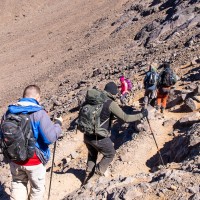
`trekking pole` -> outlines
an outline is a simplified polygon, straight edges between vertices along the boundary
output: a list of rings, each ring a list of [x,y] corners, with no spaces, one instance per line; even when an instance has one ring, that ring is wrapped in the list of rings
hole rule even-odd
[[[148,117],[146,117],[147,121],[149,125],[150,130],[154,140],[159,154],[161,161],[162,165],[164,166],[165,165],[162,157],[158,146],[157,142],[155,138],[155,136],[151,127]]]
[[[78,132],[78,125],[76,125],[75,132],[76,136]]]
[[[48,200],[50,199],[51,186],[52,178],[53,171],[54,163],[55,154],[56,148],[56,142],[54,142],[54,148],[52,162],[51,170],[50,179],[49,187],[48,196]]]

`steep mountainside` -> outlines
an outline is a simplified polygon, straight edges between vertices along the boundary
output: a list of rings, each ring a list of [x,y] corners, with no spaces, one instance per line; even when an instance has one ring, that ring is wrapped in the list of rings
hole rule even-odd
[[[0,5],[0,38],[1,42],[0,53],[1,78],[0,83],[0,93],[1,113],[5,110],[7,105],[20,96],[25,85],[35,83],[42,87],[43,95],[43,104],[52,118],[61,114],[64,118],[63,128],[64,138],[57,143],[54,173],[51,194],[51,199],[124,199],[128,200],[137,199],[154,200],[158,199],[177,200],[196,200],[200,199],[200,111],[200,0],[194,0],[109,0],[104,1],[98,0],[77,0],[73,1],[65,0],[40,0],[29,2],[23,0],[11,1],[1,0]],[[79,108],[79,103],[83,100],[87,89],[95,86],[102,89],[107,81],[114,80],[118,85],[118,78],[122,73],[133,81],[133,92],[129,100],[129,107],[124,107],[126,112],[133,113],[141,109],[141,102],[144,92],[142,81],[150,62],[157,66],[164,61],[169,61],[179,80],[171,91],[167,109],[164,114],[159,113],[151,106],[149,115],[150,124],[154,132],[165,166],[160,162],[159,155],[148,124],[145,120],[136,123],[124,124],[119,120],[115,121],[112,128],[112,137],[117,153],[114,160],[109,168],[111,175],[107,177],[102,177],[94,183],[85,186],[80,188],[84,176],[87,156],[87,151],[83,143],[83,134],[75,131],[75,121]],[[1,171],[0,184],[0,199],[7,200],[10,193],[10,181],[9,166],[2,161],[0,165]],[[51,161],[47,166],[47,181],[46,198],[47,194],[51,167]]]

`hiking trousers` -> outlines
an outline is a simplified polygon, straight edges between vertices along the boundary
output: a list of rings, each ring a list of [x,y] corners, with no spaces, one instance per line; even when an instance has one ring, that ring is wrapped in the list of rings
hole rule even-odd
[[[126,101],[127,99],[128,93],[123,93],[125,94],[121,95],[120,100],[123,105],[126,105]]]
[[[112,142],[110,138],[95,139],[95,138],[90,136],[84,135],[84,143],[85,143],[88,150],[88,154],[87,167],[86,171],[88,172],[92,172],[94,169],[97,174],[103,175],[107,169],[109,165],[112,161],[114,157],[115,153],[115,150]],[[103,158],[101,160],[98,164],[96,164],[98,155],[98,153],[99,153],[103,154]]]
[[[32,166],[22,166],[11,162],[10,164],[10,168],[12,176],[11,189],[11,194],[10,199],[13,200],[42,200],[44,199],[45,185],[45,179],[46,169],[43,164],[36,165]],[[27,184],[28,186],[28,181],[30,181],[30,192],[28,196],[28,189]]]
[[[156,90],[152,90],[146,89],[145,91],[144,98],[143,102],[145,106],[149,105],[150,104],[152,100],[156,98]]]
[[[169,95],[170,88],[168,87],[166,88],[161,88],[158,90],[157,97],[157,104],[158,108],[164,108],[165,110],[167,103],[167,102]]]

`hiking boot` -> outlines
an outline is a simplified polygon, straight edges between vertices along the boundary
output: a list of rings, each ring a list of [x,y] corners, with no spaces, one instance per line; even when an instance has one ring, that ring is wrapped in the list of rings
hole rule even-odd
[[[83,181],[81,185],[82,186],[86,185],[89,179],[93,176],[94,172],[86,171],[86,173]]]
[[[107,169],[104,173],[98,170],[98,169],[97,167],[95,173],[99,175],[99,176],[110,177],[111,176],[111,172],[108,167]]]
[[[104,174],[105,177],[110,177],[111,175],[111,171],[108,169],[107,169]]]
[[[164,109],[165,110],[162,106],[161,108],[161,113],[164,113]]]
[[[83,183],[82,181],[81,187],[87,184],[88,178],[87,174],[84,178]]]
[[[156,105],[155,108],[157,111],[160,109],[160,106]]]
[[[85,184],[89,184],[87,183],[92,184],[93,184],[93,183],[98,181],[98,179],[102,176],[96,173],[94,173],[94,175],[92,177],[90,176]]]

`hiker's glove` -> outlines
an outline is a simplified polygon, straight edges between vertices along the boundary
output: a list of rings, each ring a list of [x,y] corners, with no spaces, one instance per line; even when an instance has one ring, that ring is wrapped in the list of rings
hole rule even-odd
[[[61,127],[62,125],[63,120],[61,116],[56,118],[55,119],[55,123],[59,124]]]
[[[58,140],[62,140],[64,137],[64,133],[63,135],[62,131],[58,138]]]
[[[141,111],[141,112],[143,116],[143,118],[148,117],[148,110],[143,108]]]

